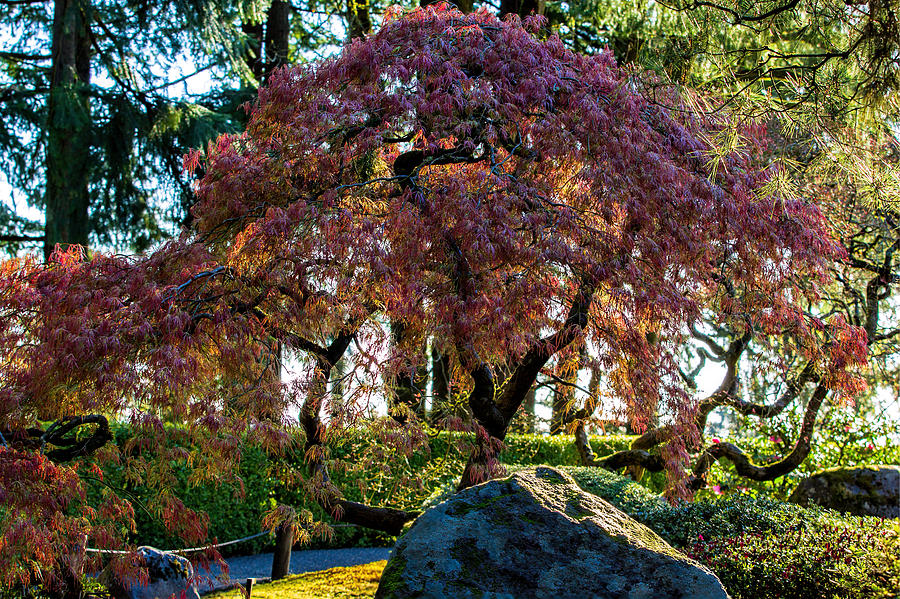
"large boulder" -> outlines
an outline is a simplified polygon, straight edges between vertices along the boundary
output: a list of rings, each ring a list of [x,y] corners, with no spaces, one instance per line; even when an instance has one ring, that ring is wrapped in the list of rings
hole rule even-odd
[[[790,496],[789,501],[805,506],[816,505],[856,515],[867,515],[888,518],[900,518],[900,465],[879,465],[847,468],[835,468],[824,470],[814,474],[802,481]]]
[[[380,581],[375,599],[431,598],[586,599],[697,599],[728,598],[718,578],[668,545],[659,536],[602,499],[581,490],[570,476],[546,466],[520,471],[505,479],[491,481],[465,490],[422,514],[398,541]]]
[[[194,570],[189,560],[181,556],[156,549],[152,547],[142,546],[137,549],[137,553],[143,561],[142,566],[146,567],[149,579],[149,585],[133,584],[127,588],[117,585],[112,588],[112,594],[118,599],[169,599],[173,597],[177,599],[199,599],[198,587],[194,575]]]

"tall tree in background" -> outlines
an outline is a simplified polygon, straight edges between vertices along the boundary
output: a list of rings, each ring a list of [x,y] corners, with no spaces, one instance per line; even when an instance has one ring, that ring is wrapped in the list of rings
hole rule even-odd
[[[372,32],[372,21],[370,13],[370,4],[369,0],[347,0],[346,17],[347,40],[350,40],[364,37]]]
[[[12,252],[26,244],[41,244],[47,257],[56,244],[97,242],[139,250],[177,230],[191,201],[188,183],[181,173],[181,159],[186,147],[201,146],[221,131],[234,130],[238,125],[231,115],[212,109],[215,102],[189,97],[178,88],[195,70],[236,78],[241,72],[239,59],[244,41],[237,26],[242,15],[258,14],[263,0],[164,1],[49,0],[45,2],[13,2],[0,5],[0,25],[7,45],[0,54],[0,102],[4,115],[0,133],[0,157],[16,202],[45,211],[44,225],[5,204],[0,212],[0,241]],[[285,56],[284,36],[271,38],[272,56]],[[174,72],[188,70],[183,77]]]
[[[92,10],[89,0],[57,0],[54,4],[52,31],[50,77],[47,99],[47,146],[45,154],[46,168],[44,252],[46,258],[58,242],[88,245],[89,217],[89,198],[88,194],[91,136],[91,111],[89,93],[92,47],[91,38]]]

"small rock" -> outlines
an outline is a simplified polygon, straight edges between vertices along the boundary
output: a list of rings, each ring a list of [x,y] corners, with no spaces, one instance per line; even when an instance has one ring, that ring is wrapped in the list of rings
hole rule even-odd
[[[789,500],[802,506],[816,505],[860,516],[876,516],[886,518],[900,518],[900,465],[879,465],[847,468],[834,468],[817,472],[801,482],[791,495]]]
[[[423,513],[397,542],[380,582],[375,599],[436,598],[545,599],[714,599],[727,599],[728,595],[715,575],[669,546],[659,536],[602,499],[582,491],[568,475],[546,466],[517,472],[507,479],[490,481],[465,490]]]
[[[177,599],[199,599],[198,587],[194,578],[194,570],[189,560],[181,556],[159,550],[152,547],[142,546],[137,549],[137,553],[143,560],[143,566],[147,568],[149,579],[149,585],[132,584],[128,589],[119,586],[111,590],[117,599],[169,599],[173,597]]]

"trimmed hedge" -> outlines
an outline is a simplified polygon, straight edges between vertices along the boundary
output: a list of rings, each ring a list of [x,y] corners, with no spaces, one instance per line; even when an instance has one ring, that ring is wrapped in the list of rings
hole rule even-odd
[[[378,443],[371,437],[352,433],[335,440],[328,450],[336,465],[331,470],[332,479],[349,500],[404,509],[417,509],[437,489],[452,488],[460,476],[471,445],[471,434],[441,431],[428,436],[420,450],[408,454]],[[319,506],[310,502],[305,492],[295,481],[306,474],[303,456],[300,452],[284,456],[268,456],[259,448],[244,448],[240,474],[244,488],[243,498],[233,485],[190,485],[190,469],[185,465],[176,468],[176,485],[170,491],[189,508],[209,515],[208,535],[210,539],[226,542],[260,532],[262,516],[278,502],[308,510],[315,519],[330,520]],[[498,459],[513,468],[529,465],[546,464],[574,467],[579,462],[572,435],[509,435]],[[166,549],[183,548],[184,542],[168,533],[162,522],[135,505],[136,532],[131,541]],[[310,547],[386,546],[393,543],[394,537],[365,529],[338,525],[331,540],[313,539]],[[595,453],[602,456],[629,447],[633,436],[595,436],[590,439]],[[120,467],[110,466],[105,469],[104,478],[111,486],[124,488],[140,502],[154,492],[145,487],[125,485]],[[272,537],[263,537],[222,549],[224,555],[246,554],[271,549]],[[648,476],[645,482],[660,489],[664,478]],[[119,429],[116,442],[123,443],[127,438],[127,429]]]
[[[276,505],[273,496],[276,490],[276,481],[267,476],[269,461],[265,453],[258,448],[246,448],[243,453],[239,475],[243,482],[243,495],[237,486],[230,484],[213,485],[209,484],[192,485],[188,482],[192,470],[186,465],[175,465],[176,486],[170,491],[190,509],[208,514],[208,539],[223,542],[244,537],[260,532],[263,515]],[[144,505],[155,491],[145,486],[125,483],[122,467],[113,465],[104,468],[104,481],[112,487],[126,490],[132,498],[137,532],[131,536],[131,541],[141,545],[148,545],[162,549],[184,548],[185,544],[183,540],[169,533],[158,517],[148,512]],[[228,555],[258,552],[272,546],[272,540],[264,536],[224,549],[223,554]]]
[[[847,598],[852,599],[894,597],[900,581],[900,522],[840,515],[834,511],[791,504],[748,495],[732,495],[670,505],[654,491],[623,476],[601,469],[576,466],[577,456],[569,436],[511,435],[500,458],[510,471],[545,462],[562,468],[585,490],[602,497],[657,532],[663,539],[713,570],[735,599],[762,597],[790,599]],[[338,440],[331,449],[331,457],[347,466],[333,469],[333,477],[349,499],[408,508],[431,505],[451,495],[467,454],[467,435],[442,432],[429,438],[421,450],[407,454],[357,436]],[[259,449],[247,448],[240,472],[246,492],[240,500],[232,487],[188,486],[188,468],[179,469],[176,493],[191,508],[207,512],[210,517],[209,536],[225,541],[259,532],[262,515],[277,501],[309,509],[318,518],[325,516],[317,506],[308,504],[301,489],[283,483],[304,470],[302,456],[269,457]],[[181,544],[167,534],[160,523],[136,509],[139,532],[134,541],[170,548]],[[394,538],[358,528],[337,528],[330,546],[389,545]],[[600,455],[628,447],[631,437],[592,437],[595,452]],[[263,550],[272,542],[266,537],[231,548],[231,554]],[[406,479],[413,474],[422,474],[425,485],[410,485]],[[109,481],[122,475],[110,468]],[[139,497],[146,489],[135,488],[130,490]],[[375,463],[387,465],[382,469],[371,467]]]
[[[900,585],[900,521],[851,516],[820,508],[805,508],[792,504],[745,495],[736,495],[671,505],[627,478],[604,470],[585,468],[561,468],[571,475],[584,490],[600,496],[652,529],[669,543],[708,567],[720,578],[730,595],[736,599],[767,597],[782,599],[854,599],[895,597]]]
[[[734,599],[755,599],[759,597],[776,597],[782,599],[880,599],[895,598],[900,585],[900,546],[896,530],[892,531],[871,520],[859,522],[838,519],[832,524],[821,524],[809,530],[799,525],[796,530],[784,533],[745,533],[735,536],[699,540],[685,550],[686,554],[710,568],[719,578]]]

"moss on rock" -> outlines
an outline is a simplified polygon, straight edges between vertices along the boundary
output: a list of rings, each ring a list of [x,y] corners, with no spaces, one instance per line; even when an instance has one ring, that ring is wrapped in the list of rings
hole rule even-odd
[[[807,506],[812,504],[856,515],[868,515],[892,518],[900,517],[900,466],[892,465],[877,465],[827,469],[816,473],[800,483],[788,500],[803,506]]]
[[[490,481],[461,492],[422,514],[397,544],[377,595],[379,599],[442,597],[542,598],[591,597],[602,599],[664,596],[668,597],[721,598],[728,597],[715,576],[669,546],[660,537],[607,502],[580,489],[569,475],[546,466],[518,471],[506,479]]]

